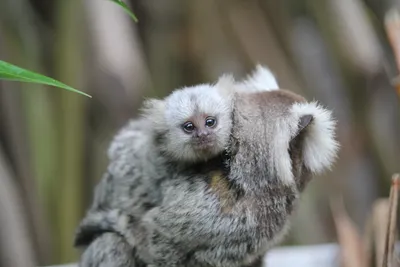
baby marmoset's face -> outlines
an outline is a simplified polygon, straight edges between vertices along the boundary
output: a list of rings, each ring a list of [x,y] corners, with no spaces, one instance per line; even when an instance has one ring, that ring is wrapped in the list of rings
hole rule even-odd
[[[197,161],[206,160],[216,155],[224,150],[228,142],[231,131],[231,116],[232,112],[231,108],[232,104],[230,99],[219,92],[218,87],[207,85],[199,85],[193,87],[185,88],[175,91],[165,99],[164,122],[165,130],[165,151],[175,159],[183,161]]]

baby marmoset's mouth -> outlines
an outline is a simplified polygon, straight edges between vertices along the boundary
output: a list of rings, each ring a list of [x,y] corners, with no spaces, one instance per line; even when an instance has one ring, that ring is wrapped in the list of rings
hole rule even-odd
[[[214,148],[216,144],[214,138],[213,138],[209,136],[205,137],[199,137],[194,139],[192,143],[193,148],[197,150],[209,150]]]
[[[198,154],[198,156],[203,156],[208,157],[214,155],[218,149],[217,145],[214,138],[207,137],[209,138],[198,138],[192,141],[192,147],[196,154]]]

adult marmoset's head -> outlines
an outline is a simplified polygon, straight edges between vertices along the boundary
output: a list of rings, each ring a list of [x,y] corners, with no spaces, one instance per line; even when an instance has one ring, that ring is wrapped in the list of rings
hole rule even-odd
[[[330,111],[324,108],[316,102],[308,102],[303,97],[288,91],[282,89],[248,94],[243,94],[235,99],[234,105],[232,134],[236,149],[231,165],[231,172],[239,177],[257,173],[258,177],[266,177],[259,180],[258,186],[268,183],[273,179],[286,183],[291,183],[305,172],[310,173],[320,173],[332,165],[336,157],[339,145],[335,139],[335,123]]]

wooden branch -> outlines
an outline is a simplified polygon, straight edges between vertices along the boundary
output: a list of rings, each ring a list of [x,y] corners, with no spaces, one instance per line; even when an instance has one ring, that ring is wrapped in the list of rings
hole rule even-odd
[[[374,266],[381,266],[383,261],[385,247],[386,239],[386,232],[388,223],[389,215],[389,211],[390,203],[389,198],[383,198],[375,201],[375,202],[372,208],[372,220],[373,236],[374,244],[375,262]]]
[[[386,236],[384,253],[383,258],[382,267],[392,267],[394,258],[393,257],[393,253],[395,248],[394,244],[395,244],[397,229],[397,220],[398,200],[399,196],[398,195],[400,180],[399,174],[395,174],[392,178],[392,184],[390,192],[389,202],[389,216],[388,220]]]

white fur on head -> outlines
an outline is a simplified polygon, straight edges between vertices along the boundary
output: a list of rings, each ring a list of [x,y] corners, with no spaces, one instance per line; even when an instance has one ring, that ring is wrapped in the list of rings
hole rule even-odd
[[[273,174],[275,170],[278,178],[285,184],[290,184],[294,182],[294,178],[292,170],[292,162],[290,157],[288,153],[289,147],[289,143],[292,139],[296,132],[297,128],[298,118],[294,116],[292,116],[283,120],[277,120],[273,126],[273,141],[269,144],[269,148],[271,152],[271,157],[269,158],[270,164],[274,167],[270,170]]]
[[[336,122],[332,117],[331,111],[328,110],[322,107],[316,102],[311,102],[307,103],[296,103],[291,107],[291,111],[294,117],[300,118],[305,115],[313,115],[313,121],[307,127],[307,133],[303,142],[303,157],[305,166],[314,173],[319,173],[328,168],[330,168],[336,158],[339,147],[338,143],[335,139],[335,130]]]
[[[162,100],[151,99],[146,101],[142,110],[143,116],[151,122],[152,126],[156,133],[162,134],[164,142],[160,148],[172,158],[176,160],[193,162],[206,159],[222,151],[228,143],[231,129],[231,123],[232,102],[229,96],[233,96],[233,90],[234,82],[230,76],[223,76],[215,85],[203,84],[178,89]],[[212,132],[214,139],[212,149],[206,153],[200,150],[195,150],[193,145],[195,141],[191,135],[184,132],[181,126],[195,114],[201,114],[216,117],[217,123]]]
[[[279,86],[276,78],[269,68],[261,65],[257,65],[255,69],[251,74],[247,76],[245,80],[241,81],[238,85],[239,86],[238,90],[242,92],[254,92],[267,91],[278,90]]]
[[[302,142],[302,157],[305,167],[313,173],[320,173],[326,169],[331,167],[336,157],[339,145],[335,139],[335,127],[336,123],[332,116],[330,111],[322,107],[315,102],[295,102],[289,109],[289,114],[283,115],[282,119],[278,119],[272,127],[273,139],[269,145],[271,153],[270,162],[277,175],[286,185],[294,182],[291,159],[288,153],[290,141],[299,133],[300,122],[302,117],[307,115],[311,115],[313,119],[304,129],[306,131]]]

